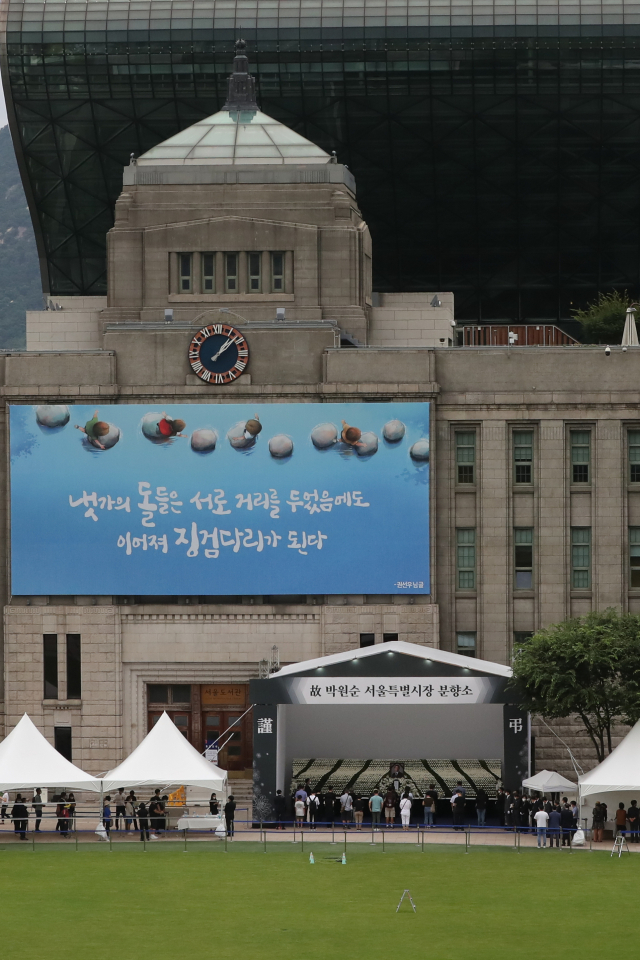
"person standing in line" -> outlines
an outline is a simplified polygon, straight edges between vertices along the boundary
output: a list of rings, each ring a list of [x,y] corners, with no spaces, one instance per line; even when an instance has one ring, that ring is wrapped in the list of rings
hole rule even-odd
[[[337,800],[336,795],[331,784],[329,784],[325,797],[325,819],[328,827],[333,827],[336,817],[336,810]]]
[[[502,786],[497,790],[496,805],[496,809],[498,820],[500,826],[505,826],[506,790]]]
[[[354,818],[356,825],[356,830],[361,832],[363,822],[366,800],[360,796],[356,796],[353,802]]]
[[[479,827],[485,827],[486,813],[488,800],[488,796],[486,792],[483,788],[479,788],[476,795],[476,803],[477,823]]]
[[[547,828],[549,821],[549,814],[544,810],[538,810],[534,817],[536,825],[537,835],[537,842],[538,848],[542,847],[546,848],[547,842]]]
[[[224,807],[224,811],[227,835],[230,839],[233,839],[235,830],[234,822],[235,818],[236,803],[233,795],[230,795]]]
[[[40,830],[40,826],[42,819],[42,812],[44,805],[41,788],[37,788],[32,799],[32,805],[36,819],[35,822],[35,832],[43,832]]]
[[[593,842],[602,842],[604,835],[604,821],[605,814],[601,804],[598,800],[592,812],[592,822]]]
[[[640,843],[640,808],[638,808],[636,800],[632,800],[627,811],[627,820],[629,821],[630,835],[630,842],[635,843]]]
[[[402,827],[403,831],[408,831],[410,827],[410,821],[412,805],[412,799],[411,799],[409,790],[407,787],[400,801],[400,812]]]
[[[465,796],[457,788],[452,799],[453,821],[455,830],[462,830],[464,829],[466,806]]]
[[[7,812],[9,803],[9,793],[5,790],[2,795],[1,800],[0,813],[1,821],[4,822],[7,816]]]
[[[579,812],[580,814],[579,808],[575,800],[570,803],[573,818],[574,822],[573,827],[574,827],[574,831],[578,829],[579,825]]]
[[[154,795],[151,799],[148,806],[148,810],[151,834],[151,839],[159,839],[159,834],[162,824],[162,804],[160,796],[160,790],[156,788]]]
[[[26,834],[28,823],[28,809],[20,794],[17,794],[16,799],[12,808],[11,815],[13,820],[15,835],[20,837],[21,840],[26,840]]]
[[[286,800],[282,793],[282,790],[277,790],[274,800],[274,810],[276,825],[276,829],[281,830],[285,830],[286,810]]]
[[[111,799],[110,795],[106,795],[104,799],[103,810],[103,824],[108,837],[110,836],[110,832],[112,823],[111,812],[111,808],[110,803]]]
[[[318,816],[319,802],[318,796],[312,788],[308,795],[306,806],[307,810],[307,818],[310,825],[310,829],[315,830],[316,828],[316,820]]]
[[[436,824],[436,820],[438,793],[435,784],[431,783],[425,794],[424,804],[424,822],[426,826],[433,826]],[[429,799],[431,799],[431,805],[429,805]]]
[[[126,815],[125,805],[126,803],[126,798],[123,787],[119,788],[115,798],[115,812],[114,829],[119,830],[123,828]]]
[[[306,803],[308,795],[302,784],[298,784],[295,794],[294,799],[297,800],[301,799]]]
[[[306,806],[305,802],[301,798],[294,801],[294,808],[296,824],[297,827],[302,828],[304,824],[304,818]]]
[[[66,794],[63,790],[59,797],[59,800],[56,807],[56,814],[57,820],[55,829],[58,833],[62,830],[64,817],[63,812],[64,805],[66,802]]]
[[[344,791],[340,798],[341,816],[343,825],[346,829],[352,820],[353,799],[346,786]]]
[[[164,834],[165,832],[166,834],[168,821],[167,810],[168,799],[169,799],[167,795],[163,795],[161,798],[161,815],[160,828]]]
[[[388,828],[394,825],[396,813],[396,798],[395,793],[391,788],[387,791],[384,800],[385,826]]]
[[[560,811],[561,816],[562,836],[562,846],[571,846],[573,826],[573,814],[569,805],[568,803],[563,804]]]
[[[142,801],[139,805],[137,812],[137,816],[140,832],[140,841],[149,840],[150,838],[148,812],[146,804]]]
[[[456,785],[455,792],[460,793],[466,800],[466,789],[463,785],[462,781],[458,780]]]
[[[383,805],[383,800],[379,793],[379,790],[376,788],[369,801],[369,809],[371,813],[372,825],[373,830],[378,832],[380,828],[380,817]]]
[[[132,827],[135,832],[137,830],[136,815],[136,810],[135,803],[128,796],[125,801],[125,828],[128,832]]]
[[[69,796],[68,804],[67,808],[68,810],[68,829],[74,832],[76,828],[75,822],[76,802],[75,797],[72,791]]]
[[[615,819],[615,827],[614,840],[618,835],[626,833],[627,815],[624,805],[624,803],[620,802],[617,809]]]
[[[210,797],[209,803],[210,813],[211,816],[218,816],[219,812],[219,804],[216,793],[214,791]],[[278,791],[280,793],[282,792]]]
[[[561,824],[561,814],[559,809],[556,805],[548,815],[549,819],[548,826],[549,847],[553,847],[554,841],[557,848],[560,846]]]

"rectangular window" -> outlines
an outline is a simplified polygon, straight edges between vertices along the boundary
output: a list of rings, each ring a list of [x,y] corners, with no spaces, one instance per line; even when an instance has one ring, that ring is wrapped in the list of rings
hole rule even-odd
[[[235,293],[238,291],[238,253],[227,253],[225,256],[225,286],[226,292]]]
[[[516,484],[530,484],[532,480],[533,444],[533,431],[514,431],[513,436],[514,462],[514,479]]]
[[[633,483],[640,482],[640,431],[628,431],[628,438],[629,475],[629,481]]]
[[[459,590],[473,590],[476,586],[476,562],[475,529],[471,528],[461,528],[456,530],[457,572],[457,584]]]
[[[284,264],[285,258],[284,253],[274,251],[271,255],[271,286],[272,292],[284,292]]]
[[[529,590],[533,588],[533,529],[529,528],[516,528],[514,532],[515,585],[515,589],[527,589]]]
[[[69,726],[61,726],[59,727],[54,727],[54,745],[56,750],[66,759],[72,763],[72,728]]]
[[[157,703],[164,704],[169,703],[169,689],[168,685],[149,684],[147,688],[148,700],[149,703]]]
[[[570,435],[571,445],[571,467],[572,473],[571,480],[573,484],[584,483],[589,483],[590,479],[589,473],[590,457],[590,431],[571,431]]]
[[[630,527],[629,532],[630,573],[630,579],[629,583],[631,588],[640,588],[640,527]]]
[[[261,292],[261,261],[262,257],[261,253],[249,253],[248,258],[249,292]]]
[[[383,642],[389,642],[398,641],[399,637],[398,633],[383,633]]]
[[[572,587],[578,589],[586,589],[591,587],[591,527],[572,527],[571,532],[571,541]]]
[[[375,634],[371,633],[360,633],[360,647],[367,647],[375,644]]]
[[[472,657],[476,656],[476,633],[462,632],[464,633],[457,633],[457,654]]]
[[[215,253],[204,253],[201,255],[202,275],[202,293],[211,293],[215,292]]]
[[[179,261],[179,288],[181,293],[188,293],[192,292],[192,265],[193,259],[191,253],[182,253],[178,255]]]
[[[56,634],[47,634],[43,636],[43,659],[44,691],[43,695],[45,699],[58,699],[58,639]]]
[[[81,636],[78,634],[67,634],[66,641],[67,692],[67,699],[81,699],[82,694],[81,683]]]
[[[476,435],[474,431],[456,433],[456,450],[457,484],[464,484],[468,483],[473,484],[475,481],[475,441]]]
[[[179,685],[171,685],[171,699],[174,704],[179,703],[181,704],[190,703],[191,699],[191,685],[181,684]]]
[[[514,646],[518,647],[523,644],[530,640],[533,635],[533,631],[514,631]]]

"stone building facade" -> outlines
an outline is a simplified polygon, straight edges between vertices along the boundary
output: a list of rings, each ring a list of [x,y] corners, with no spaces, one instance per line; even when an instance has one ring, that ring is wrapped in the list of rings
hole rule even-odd
[[[93,773],[112,767],[138,743],[160,711],[166,708],[200,750],[209,731],[224,727],[247,708],[248,684],[276,645],[282,664],[397,638],[508,664],[515,640],[558,620],[608,606],[640,613],[640,581],[634,560],[640,539],[640,351],[583,347],[452,347],[453,301],[446,293],[374,295],[371,289],[371,245],[350,172],[318,148],[245,103],[226,109],[159,146],[127,167],[109,243],[109,294],[106,300],[68,298],[28,317],[28,350],[0,357],[1,443],[7,450],[7,404],[299,402],[431,401],[431,486],[432,582],[430,596],[372,595],[239,596],[235,598],[107,596],[14,596],[11,589],[9,509],[2,514],[3,694],[1,717],[9,730],[26,710],[50,739],[71,742],[73,760]],[[231,384],[206,383],[192,372],[187,349],[195,331],[227,311],[252,347],[251,368]],[[248,720],[227,762],[235,777],[242,777],[251,765],[251,727]],[[569,773],[567,755],[541,726],[537,737],[539,758]],[[81,689],[71,689],[70,657],[81,644]],[[57,663],[57,684],[43,689],[46,656]],[[583,738],[577,749],[587,767],[594,761]],[[2,479],[7,508],[10,492],[5,456]],[[235,73],[247,72],[241,55]]]

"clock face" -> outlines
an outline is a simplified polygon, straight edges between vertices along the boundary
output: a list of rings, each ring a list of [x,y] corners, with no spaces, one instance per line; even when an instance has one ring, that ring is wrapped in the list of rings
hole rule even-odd
[[[204,381],[219,385],[232,383],[245,372],[249,359],[248,345],[243,335],[236,329],[228,324],[220,323],[202,327],[193,338],[189,348],[189,361],[194,373]]]

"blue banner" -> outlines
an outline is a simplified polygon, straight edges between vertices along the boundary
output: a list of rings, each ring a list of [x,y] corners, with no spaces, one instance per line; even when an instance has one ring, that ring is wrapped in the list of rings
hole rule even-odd
[[[401,403],[331,404],[300,403],[266,404],[82,405],[10,406],[12,590],[13,595],[136,595],[429,594],[429,403]]]

